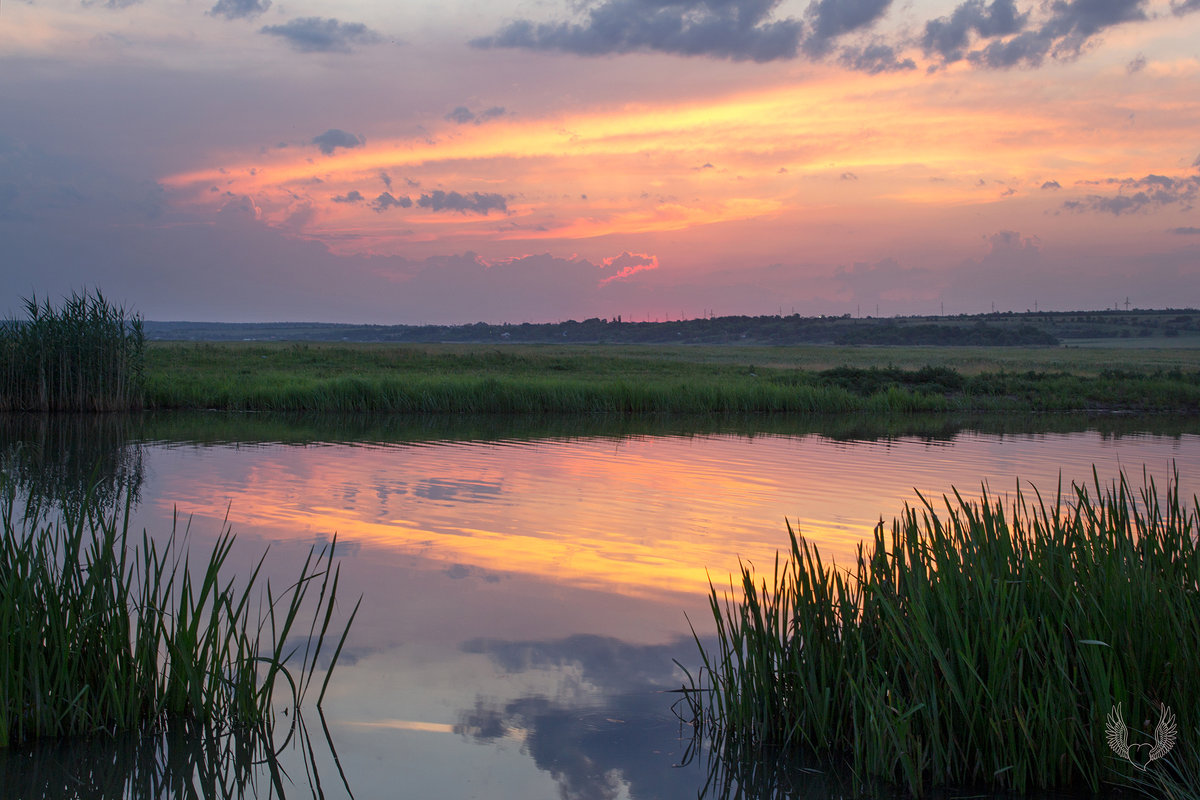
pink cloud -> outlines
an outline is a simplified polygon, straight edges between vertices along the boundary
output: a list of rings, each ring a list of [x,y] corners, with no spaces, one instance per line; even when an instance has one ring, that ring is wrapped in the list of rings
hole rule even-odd
[[[650,254],[624,252],[617,256],[603,258],[601,265],[602,269],[617,268],[617,272],[602,279],[600,285],[604,285],[616,280],[627,278],[640,271],[657,269],[659,265],[658,256]]]

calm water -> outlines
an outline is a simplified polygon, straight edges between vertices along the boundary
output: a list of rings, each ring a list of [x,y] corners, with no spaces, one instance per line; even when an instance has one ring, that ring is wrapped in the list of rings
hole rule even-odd
[[[325,717],[348,787],[356,798],[695,798],[707,777],[702,763],[685,764],[688,741],[669,709],[683,677],[671,660],[696,665],[687,619],[706,635],[708,578],[723,582],[742,560],[769,567],[791,524],[817,543],[826,557],[845,562],[882,517],[888,521],[920,492],[934,500],[949,492],[1009,494],[1033,484],[1052,497],[1059,482],[1091,481],[1093,465],[1106,483],[1123,467],[1140,481],[1143,468],[1164,485],[1174,465],[1189,496],[1200,484],[1200,439],[1194,419],[1176,424],[1159,419],[1144,426],[1129,421],[1114,432],[1078,420],[1050,432],[956,429],[927,433],[822,434],[811,425],[794,431],[642,432],[500,438],[495,430],[463,440],[437,431],[403,441],[348,441],[339,436],[267,434],[239,439],[184,430],[125,433],[35,433],[43,442],[110,440],[109,467],[140,485],[135,525],[168,532],[173,514],[190,519],[194,547],[205,546],[226,519],[239,536],[238,559],[248,564],[270,545],[270,569],[287,577],[309,546],[339,536],[345,596],[366,598],[325,703]],[[313,749],[321,790],[314,789],[299,752],[292,753],[285,796],[348,797],[328,746],[321,737]],[[68,769],[72,755],[41,755],[39,770]],[[64,470],[45,455],[41,471]],[[823,796],[822,782],[814,777],[810,796]],[[12,756],[0,770],[21,769]]]

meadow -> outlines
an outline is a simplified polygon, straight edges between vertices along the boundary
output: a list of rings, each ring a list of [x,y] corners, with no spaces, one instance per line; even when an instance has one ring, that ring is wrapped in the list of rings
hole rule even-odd
[[[266,343],[152,343],[146,348],[145,393],[147,407],[165,409],[438,413],[661,413],[682,414],[1021,411],[1194,411],[1200,408],[1200,349],[1032,348],[638,346],[434,345]]]

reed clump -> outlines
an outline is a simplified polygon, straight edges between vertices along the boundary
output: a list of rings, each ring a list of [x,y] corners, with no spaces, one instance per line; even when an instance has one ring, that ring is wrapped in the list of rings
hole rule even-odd
[[[206,561],[194,563],[188,553],[186,528],[158,542],[143,531],[140,541],[129,533],[129,503],[122,514],[104,512],[96,502],[68,509],[54,522],[28,505],[19,515],[9,482],[0,475],[0,490],[6,495],[0,515],[0,628],[6,640],[0,654],[0,749],[38,738],[153,727],[171,719],[188,719],[217,729],[272,724],[278,686],[286,687],[283,702],[299,707],[315,675],[318,656],[325,651],[338,589],[339,568],[333,566],[334,545],[310,552],[296,580],[281,590],[259,580],[266,554],[239,585],[223,573],[235,539],[226,525]],[[337,642],[321,690],[322,697],[354,617],[353,611]]]
[[[848,761],[858,776],[884,778],[919,796],[931,786],[984,785],[1021,791],[1080,785],[1095,792],[1104,781],[1136,783],[1138,777],[1164,787],[1152,770],[1168,767],[1169,757],[1140,771],[1106,743],[1106,717],[1123,702],[1132,745],[1151,744],[1163,705],[1175,710],[1183,737],[1195,729],[1200,705],[1200,672],[1193,663],[1200,644],[1200,549],[1197,538],[1200,503],[1181,501],[1177,473],[1162,497],[1151,478],[1135,493],[1124,474],[1105,488],[1094,472],[1092,483],[1059,490],[1052,504],[1019,490],[1010,506],[985,491],[977,502],[955,493],[939,507],[923,497],[886,528],[881,522],[848,571],[825,564],[815,546],[789,529],[792,550],[761,581],[750,565],[742,567],[739,596],[710,594],[719,642],[711,653],[701,645],[702,667],[689,693],[694,713],[725,758],[744,759],[765,748],[817,752]]]
[[[74,293],[56,308],[47,299],[40,303],[36,296],[23,300],[28,319],[0,321],[0,411],[124,411],[141,409],[144,397],[144,339],[142,318],[110,303],[99,290],[92,293]]]

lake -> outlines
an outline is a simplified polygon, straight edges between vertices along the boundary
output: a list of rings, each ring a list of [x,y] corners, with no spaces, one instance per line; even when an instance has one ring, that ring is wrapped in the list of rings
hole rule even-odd
[[[670,710],[685,675],[673,659],[693,670],[699,661],[688,620],[702,638],[710,634],[709,579],[724,587],[742,560],[770,570],[776,551],[787,546],[787,524],[817,544],[826,559],[846,563],[880,520],[889,521],[922,494],[936,506],[955,486],[966,496],[1012,497],[1036,486],[1048,500],[1073,481],[1111,481],[1122,467],[1138,487],[1144,470],[1163,487],[1175,468],[1187,497],[1200,486],[1200,429],[1195,418],[1074,417],[613,422],[588,420],[344,420],[201,415],[95,421],[8,419],[0,427],[5,452],[16,449],[26,491],[48,491],[43,483],[71,484],[100,462],[110,488],[135,485],[134,527],[159,535],[190,519],[192,548],[207,548],[225,520],[238,535],[237,563],[251,566],[268,546],[268,568],[278,581],[293,573],[309,547],[338,537],[344,614],[360,593],[364,600],[323,707],[330,739],[315,735],[311,752],[289,745],[280,756],[289,778],[244,796],[494,798],[688,798],[724,795],[710,788],[703,758],[691,759],[689,734]],[[54,775],[81,768],[77,751],[60,745],[0,756],[0,777],[49,775],[38,796],[78,796]],[[145,796],[116,776],[112,796]],[[806,796],[823,797],[824,777],[812,776]],[[309,730],[322,730],[312,709],[304,713]]]

